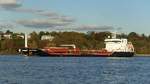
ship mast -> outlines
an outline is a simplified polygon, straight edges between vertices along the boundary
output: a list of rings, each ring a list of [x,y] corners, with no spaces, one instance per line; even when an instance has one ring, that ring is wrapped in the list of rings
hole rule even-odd
[[[115,39],[117,38],[117,33],[115,32],[112,33],[112,38]]]
[[[112,38],[115,39],[117,38],[118,31],[122,29],[119,27],[120,28],[115,28],[115,30],[116,31],[112,32]]]

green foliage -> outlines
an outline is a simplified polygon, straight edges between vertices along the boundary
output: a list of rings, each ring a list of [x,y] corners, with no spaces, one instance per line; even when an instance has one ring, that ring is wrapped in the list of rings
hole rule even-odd
[[[40,37],[39,36],[36,32],[32,32],[30,35],[30,38],[28,42],[29,42],[29,47],[34,48],[38,48],[39,46]]]

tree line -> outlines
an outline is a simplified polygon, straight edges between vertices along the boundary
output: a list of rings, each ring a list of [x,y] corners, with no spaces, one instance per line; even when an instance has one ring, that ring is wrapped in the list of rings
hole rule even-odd
[[[111,35],[111,33],[109,32],[89,32],[85,33],[77,32],[71,31],[73,32],[56,32],[54,31],[50,32],[46,32],[42,31],[38,32],[38,33],[34,31],[35,32],[33,32],[29,34],[30,38],[28,38],[28,46],[31,48],[38,48],[51,47],[58,46],[62,44],[75,44],[78,48],[83,49],[100,49],[105,47],[104,43],[104,39]],[[21,38],[16,35],[20,35],[18,34],[25,35],[22,33],[15,33],[7,30],[4,34],[11,34],[12,38],[5,38],[0,40],[0,54],[18,54],[17,49],[25,47],[24,46],[24,38]],[[134,47],[135,47],[136,53],[141,54],[150,54],[150,36],[148,36],[144,34],[139,34],[135,32],[130,32],[129,34],[125,34],[123,33],[119,35],[117,35],[117,38],[126,38],[133,43]],[[52,40],[41,40],[41,37],[44,35],[49,35],[54,37],[54,39]]]

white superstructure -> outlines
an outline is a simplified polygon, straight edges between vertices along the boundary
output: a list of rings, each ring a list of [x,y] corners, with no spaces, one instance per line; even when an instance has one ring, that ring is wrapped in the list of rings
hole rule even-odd
[[[134,48],[131,42],[127,42],[129,41],[127,39],[123,39],[111,38],[107,38],[109,39],[105,39],[105,49],[109,52],[134,52]]]

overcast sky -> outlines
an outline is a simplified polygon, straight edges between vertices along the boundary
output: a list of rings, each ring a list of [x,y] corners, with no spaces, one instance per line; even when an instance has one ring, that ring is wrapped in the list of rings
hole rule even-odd
[[[36,31],[45,30],[43,31],[62,30],[69,30],[86,31],[90,30],[91,31],[105,31],[109,30],[111,31],[117,28],[121,28],[121,31],[126,32],[133,32],[149,34],[150,32],[150,0],[0,0],[0,29],[3,30],[9,29],[18,32],[27,32],[35,30]]]

